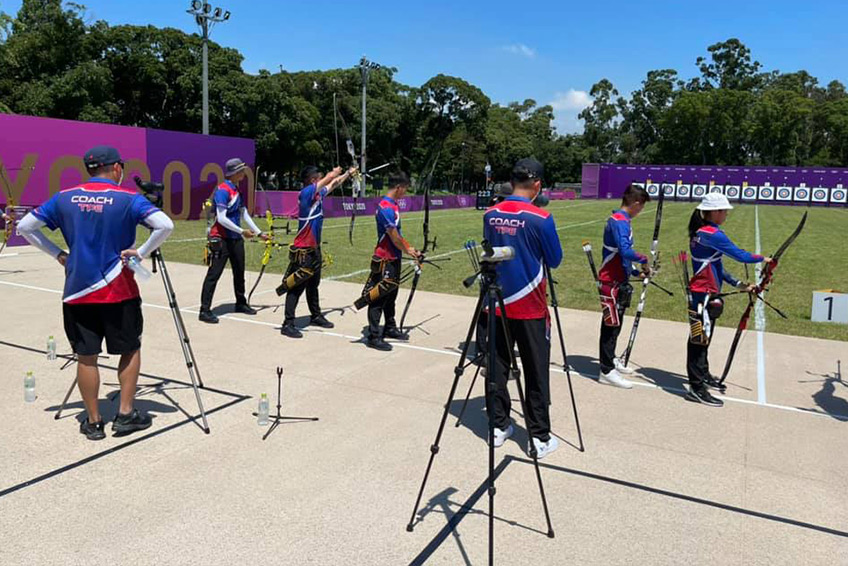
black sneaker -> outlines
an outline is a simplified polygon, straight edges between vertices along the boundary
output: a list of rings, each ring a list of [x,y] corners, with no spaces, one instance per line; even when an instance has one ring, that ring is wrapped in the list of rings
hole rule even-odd
[[[723,407],[723,401],[712,396],[705,386],[703,389],[699,390],[693,389],[686,395],[685,399],[689,401],[700,403],[712,407]]]
[[[390,351],[393,349],[392,345],[386,342],[381,338],[369,338],[366,342],[366,346],[373,349],[381,351]]]
[[[324,317],[323,315],[317,315],[319,316],[312,317],[310,321],[310,325],[317,326],[328,329],[334,328],[335,325]]]
[[[302,338],[303,336],[302,332],[296,327],[290,323],[285,323],[281,328],[281,334],[291,338]]]
[[[719,381],[719,379],[712,375],[710,375],[703,380],[706,386],[719,392],[723,394],[726,392],[727,386]]]
[[[152,419],[149,415],[140,413],[137,409],[133,409],[133,411],[128,415],[117,414],[112,426],[113,431],[115,436],[121,436],[149,428],[152,423]]]
[[[87,417],[85,420],[80,423],[80,433],[84,434],[88,440],[103,440],[106,436],[104,429],[105,424],[102,420],[95,423],[90,423]]]
[[[235,307],[235,313],[241,313],[249,315],[254,315],[258,312],[247,304],[237,304]]]
[[[201,310],[199,314],[198,319],[202,322],[213,324],[217,324],[219,321],[218,317],[210,310]]]
[[[409,340],[409,334],[401,331],[398,327],[392,327],[390,328],[385,328],[383,334],[384,338],[388,338],[402,340]]]

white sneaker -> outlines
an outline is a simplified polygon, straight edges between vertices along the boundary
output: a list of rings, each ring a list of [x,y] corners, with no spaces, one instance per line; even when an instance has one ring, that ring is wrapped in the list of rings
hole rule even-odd
[[[614,367],[620,374],[625,375],[632,375],[635,373],[633,369],[628,367],[624,365],[623,361],[619,358],[614,358]]]
[[[532,440],[535,447],[537,455],[537,459],[542,459],[556,450],[559,446],[559,441],[555,436],[551,435],[549,441],[544,442],[534,436]]]
[[[508,438],[511,437],[514,432],[514,427],[510,423],[506,430],[503,430],[496,427],[494,429],[494,447],[501,447]]]
[[[601,372],[598,381],[603,384],[625,389],[630,389],[634,386],[631,381],[625,379],[615,368],[608,373]]]

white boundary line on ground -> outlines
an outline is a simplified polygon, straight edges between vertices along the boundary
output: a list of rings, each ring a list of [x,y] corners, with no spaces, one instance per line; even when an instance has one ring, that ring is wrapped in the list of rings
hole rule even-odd
[[[757,335],[757,402],[762,405],[766,405],[766,388],[764,334],[766,326],[766,322],[764,305],[762,301],[757,301],[755,307],[755,319]],[[755,205],[755,254],[761,254],[761,244],[758,205]],[[755,268],[756,280],[759,282],[763,263],[758,263]]]
[[[831,418],[848,419],[848,415],[832,414],[825,413],[814,410],[768,403],[745,399],[723,396],[722,400],[738,403],[821,417]],[[450,356],[458,358],[460,353],[453,350],[432,348],[397,342],[393,342],[392,345],[399,348]],[[248,319],[227,314],[218,317],[222,319],[262,326],[278,328],[280,324]],[[308,334],[323,335],[357,341],[361,340],[363,336],[354,336],[320,330],[302,329]],[[0,285],[5,285],[55,294],[63,294],[61,291],[12,282],[0,281]],[[632,381],[636,386],[652,389],[658,389],[680,393],[688,393],[684,388],[662,388],[652,383],[645,383],[638,381]],[[170,307],[148,303],[143,303],[144,306],[161,310],[170,310]],[[597,377],[576,371],[571,373],[596,382]],[[554,367],[550,367],[550,372],[566,375],[565,370]],[[198,311],[181,307],[180,311],[187,314],[198,314]]]

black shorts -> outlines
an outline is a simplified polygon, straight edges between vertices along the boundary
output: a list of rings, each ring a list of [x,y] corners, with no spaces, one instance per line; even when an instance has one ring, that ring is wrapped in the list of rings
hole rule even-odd
[[[129,354],[140,349],[143,326],[143,319],[140,297],[119,303],[63,305],[64,323],[65,332],[74,352],[79,355],[95,355],[102,352],[102,342],[105,337],[108,353],[114,355]]]

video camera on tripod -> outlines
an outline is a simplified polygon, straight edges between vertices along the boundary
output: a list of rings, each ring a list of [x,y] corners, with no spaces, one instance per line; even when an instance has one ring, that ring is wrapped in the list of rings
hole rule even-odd
[[[145,198],[153,205],[161,209],[163,204],[163,195],[165,188],[163,183],[159,182],[144,181],[138,175],[133,178],[135,183]]]

